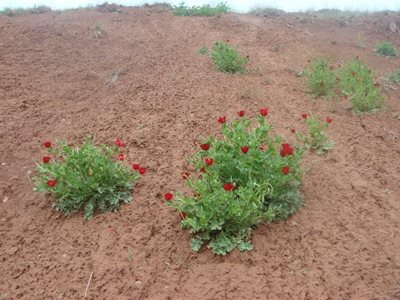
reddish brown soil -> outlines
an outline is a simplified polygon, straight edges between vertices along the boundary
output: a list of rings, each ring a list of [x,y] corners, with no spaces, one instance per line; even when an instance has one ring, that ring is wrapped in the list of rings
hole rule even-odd
[[[343,27],[338,20],[320,20],[289,15],[266,18],[232,14],[220,17],[175,18],[170,12],[123,8],[121,13],[109,13],[92,10],[34,15],[0,16],[0,158],[0,299],[83,299],[90,274],[94,274],[88,292],[88,299],[400,299],[400,121],[393,115],[400,110],[399,90],[389,92],[388,111],[369,116],[354,116],[344,99],[337,97],[333,101],[311,100],[303,78],[294,76],[316,55],[326,55],[339,62],[358,56],[382,74],[399,66],[399,58],[388,59],[374,56],[371,50],[377,41],[389,40],[400,47],[400,36],[384,32],[384,24],[389,16],[379,15],[356,18]],[[184,188],[180,173],[185,170],[185,158],[194,151],[192,142],[200,135],[218,134],[217,116],[225,114],[232,119],[241,108],[255,114],[262,105],[270,108],[270,119],[280,133],[291,135],[284,126],[303,127],[299,114],[304,111],[335,119],[328,133],[335,142],[335,150],[325,156],[307,155],[304,160],[306,171],[303,189],[305,204],[301,211],[285,222],[261,226],[253,232],[254,251],[241,253],[236,250],[225,257],[214,256],[208,249],[194,254],[189,249],[190,234],[180,229],[178,215],[163,204],[162,193]],[[45,140],[63,139],[80,142],[87,133],[95,134],[98,143],[110,143],[119,136],[128,144],[127,161],[145,164],[149,171],[138,184],[131,204],[123,205],[118,213],[97,214],[92,221],[84,221],[81,214],[66,218],[51,209],[51,197],[34,193],[29,178],[35,162],[44,154],[39,144]],[[230,76],[215,71],[207,58],[196,53],[198,49],[220,39],[227,40],[250,58],[250,73]],[[358,48],[360,35],[366,50]],[[97,23],[103,31],[95,37]],[[399,22],[399,16],[389,17]]]

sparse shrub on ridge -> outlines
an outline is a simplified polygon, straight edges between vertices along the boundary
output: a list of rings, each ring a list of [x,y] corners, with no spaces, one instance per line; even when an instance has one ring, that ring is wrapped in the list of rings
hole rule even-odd
[[[388,42],[381,42],[377,44],[374,50],[375,54],[376,54],[380,56],[385,56],[390,57],[397,56],[398,52],[396,48],[392,43]]]
[[[248,62],[248,58],[241,56],[237,50],[224,42],[216,42],[213,46],[211,53],[211,58],[213,62],[216,69],[220,71],[232,74],[237,73],[244,73],[246,70],[245,66]]]
[[[145,168],[135,165],[133,170],[129,169],[121,163],[124,159],[124,155],[119,150],[125,145],[118,139],[114,142],[116,146],[110,147],[105,145],[97,146],[93,145],[91,140],[87,139],[81,147],[73,147],[69,146],[64,142],[58,142],[55,146],[50,142],[46,142],[42,145],[48,150],[48,154],[42,158],[42,163],[37,163],[36,168],[36,176],[32,179],[36,185],[34,190],[40,192],[46,192],[52,194],[55,198],[54,206],[56,210],[68,215],[75,213],[82,209],[84,210],[84,218],[88,220],[92,218],[96,210],[103,211],[114,211],[118,209],[121,202],[127,203],[131,201],[134,183],[138,178],[140,174],[145,174]]]
[[[173,11],[174,15],[179,16],[211,16],[220,14],[224,14],[228,13],[229,9],[229,8],[225,2],[223,2],[219,3],[216,7],[213,7],[207,4],[206,5],[189,7],[183,2],[182,2],[177,6],[173,6]]]
[[[313,60],[309,69],[305,71],[305,75],[307,76],[308,80],[308,85],[311,90],[312,94],[318,97],[321,96],[331,96],[333,93],[333,89],[335,85],[335,79],[336,77],[332,67],[331,68],[330,63],[326,58],[320,57]]]

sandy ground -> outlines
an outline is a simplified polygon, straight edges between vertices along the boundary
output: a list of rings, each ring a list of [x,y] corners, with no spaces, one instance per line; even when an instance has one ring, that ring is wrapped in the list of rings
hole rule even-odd
[[[123,8],[121,14],[89,10],[0,17],[0,299],[83,299],[91,272],[93,276],[88,292],[89,299],[400,299],[400,120],[394,117],[400,110],[400,90],[389,91],[388,110],[371,116],[354,116],[342,96],[329,101],[310,98],[304,79],[295,76],[313,56],[324,55],[339,63],[357,56],[374,68],[379,76],[400,66],[398,58],[390,59],[374,56],[372,50],[377,41],[388,40],[400,47],[400,35],[385,31],[385,22],[391,18],[399,23],[400,16],[377,15],[352,19],[347,22],[292,15],[261,17],[231,14],[220,17],[174,17],[171,12],[144,8]],[[217,116],[225,115],[232,119],[241,108],[254,115],[264,105],[270,109],[270,120],[281,134],[290,135],[287,125],[303,129],[300,113],[304,111],[335,119],[328,132],[335,143],[334,151],[324,156],[307,154],[303,163],[306,173],[302,190],[305,196],[305,205],[298,213],[285,222],[261,226],[253,232],[254,251],[241,253],[236,250],[225,257],[214,256],[208,249],[194,254],[189,249],[190,234],[180,229],[178,215],[163,204],[162,193],[184,188],[181,174],[186,168],[185,158],[195,151],[193,141],[200,136],[218,134]],[[97,214],[92,221],[84,221],[81,214],[66,218],[51,209],[52,197],[34,193],[29,179],[35,160],[40,160],[44,152],[40,145],[45,140],[64,140],[80,142],[87,133],[94,134],[98,143],[110,143],[119,136],[127,143],[126,161],[145,165],[149,170],[135,189],[133,202],[122,206],[118,213]],[[201,46],[209,47],[217,40],[225,40],[250,57],[249,73],[231,76],[215,71],[207,58],[196,53]]]

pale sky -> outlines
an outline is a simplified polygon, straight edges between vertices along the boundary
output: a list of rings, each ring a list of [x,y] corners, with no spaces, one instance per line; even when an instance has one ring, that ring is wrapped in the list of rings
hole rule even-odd
[[[282,9],[288,12],[301,11],[312,9],[316,10],[326,8],[335,8],[345,10],[377,11],[382,10],[400,10],[400,0],[313,0],[226,0],[227,4],[235,11],[241,12],[245,12],[252,8],[259,7],[273,7]],[[7,7],[12,8],[28,8],[37,5],[45,5],[55,9],[59,9],[83,7],[90,5],[102,4],[106,0],[0,0],[0,9]],[[176,5],[183,0],[172,0],[168,1],[160,0],[109,0],[108,2],[132,6],[141,5],[145,3],[166,2]],[[185,3],[190,6],[195,5],[209,4],[214,5],[222,1],[219,0],[186,0]]]

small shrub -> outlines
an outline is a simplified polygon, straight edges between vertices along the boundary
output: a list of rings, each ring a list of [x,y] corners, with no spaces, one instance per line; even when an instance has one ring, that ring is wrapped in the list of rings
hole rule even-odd
[[[339,72],[340,81],[339,86],[343,93],[348,96],[354,112],[359,113],[375,112],[377,110],[385,108],[385,99],[382,95],[380,89],[380,84],[375,81],[374,74],[372,70],[358,59],[354,59],[346,64]]]
[[[375,54],[379,55],[380,56],[389,56],[387,57],[397,56],[397,50],[395,46],[389,42],[381,42],[377,44],[374,50]]]
[[[249,14],[259,16],[265,16],[263,17],[272,16],[277,16],[281,15],[285,13],[284,11],[276,8],[270,7],[256,7],[258,8],[254,8],[249,11]]]
[[[36,165],[37,176],[33,178],[36,185],[35,190],[39,192],[48,192],[55,196],[55,201],[54,206],[56,210],[68,215],[72,214],[84,208],[84,219],[90,219],[96,210],[105,211],[114,211],[118,209],[121,201],[127,203],[132,200],[131,192],[133,188],[133,184],[139,177],[137,172],[132,172],[116,160],[124,160],[123,154],[118,152],[118,147],[111,148],[105,145],[94,146],[88,138],[81,147],[74,148],[69,146],[64,142],[57,143],[56,147],[52,147],[51,142],[45,142],[44,145],[48,150],[48,155],[43,157],[43,162]],[[122,148],[123,144],[120,140],[116,140],[115,144]],[[142,175],[145,169],[138,169]]]
[[[320,155],[327,151],[330,151],[333,147],[333,143],[325,133],[333,119],[329,117],[326,118],[326,122],[320,123],[317,117],[312,116],[310,117],[305,114],[302,115],[305,120],[307,127],[307,134],[304,135],[296,131],[296,138],[300,141],[304,143],[305,148],[315,152]]]
[[[191,6],[193,7],[186,6],[184,2],[182,2],[177,6],[173,6],[173,11],[174,15],[179,16],[211,16],[221,14],[226,14],[229,10],[229,8],[225,2],[223,2],[219,3],[216,7],[212,7],[209,5],[195,6]]]
[[[251,230],[259,223],[265,221],[270,222],[287,218],[299,209],[302,199],[299,189],[301,181],[301,173],[299,163],[303,150],[284,142],[282,137],[269,135],[273,126],[267,124],[265,117],[268,113],[268,109],[262,109],[257,120],[258,126],[254,127],[251,120],[244,117],[245,111],[238,112],[240,118],[226,125],[226,117],[220,117],[217,122],[222,123],[222,139],[210,137],[199,146],[201,150],[188,160],[194,169],[194,174],[184,173],[188,185],[193,191],[192,195],[166,193],[164,197],[170,207],[177,209],[181,218],[181,227],[189,228],[194,237],[190,244],[193,251],[199,251],[203,244],[207,243],[214,253],[224,255],[236,248],[242,251],[251,250],[253,246],[250,240]]]
[[[213,47],[211,54],[212,59],[216,69],[220,71],[233,74],[236,73],[244,73],[246,69],[245,70],[245,66],[248,62],[248,58],[241,56],[236,49],[232,47],[226,43],[222,42],[216,42]]]
[[[336,77],[328,60],[322,57],[313,60],[309,69],[305,73],[308,79],[308,85],[311,90],[312,94],[318,97],[321,96],[328,96],[332,95],[335,84],[335,79]]]

